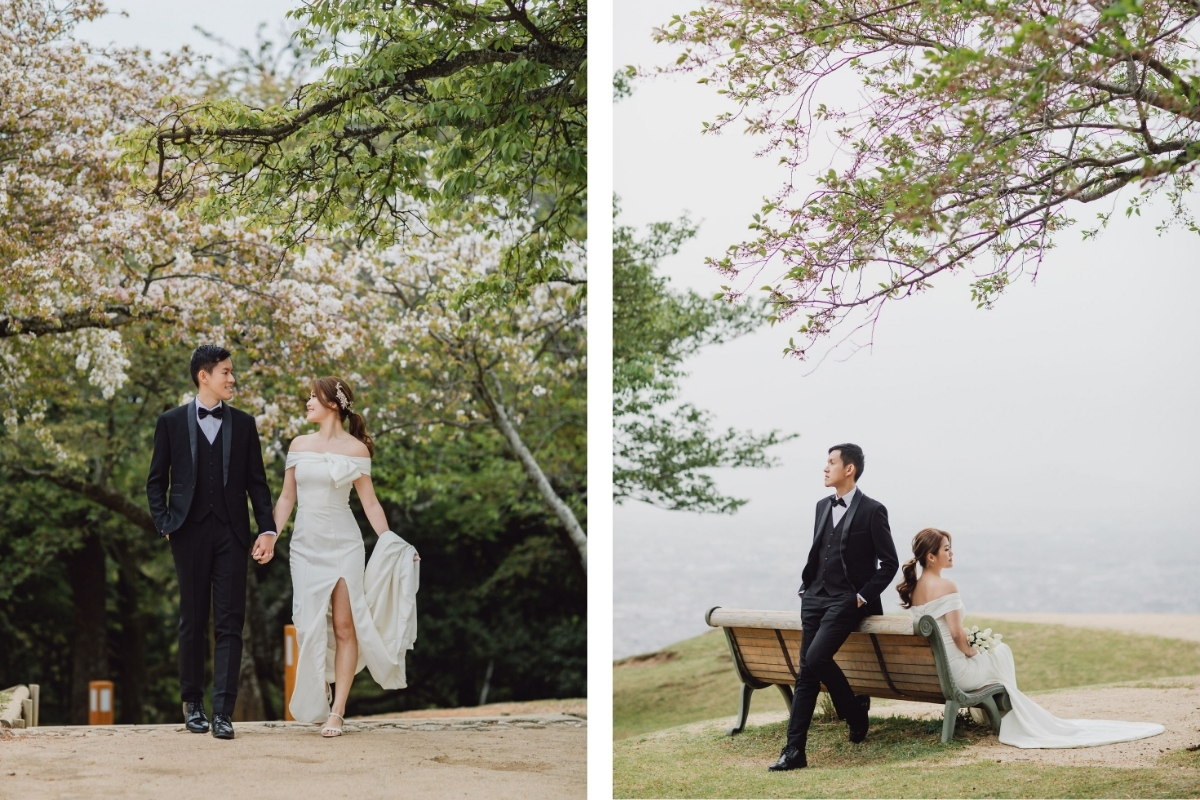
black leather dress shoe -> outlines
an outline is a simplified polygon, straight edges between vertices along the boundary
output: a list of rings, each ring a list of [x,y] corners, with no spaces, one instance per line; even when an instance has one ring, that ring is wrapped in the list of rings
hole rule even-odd
[[[195,733],[204,733],[209,731],[209,722],[205,714],[202,703],[196,702],[186,702],[184,706],[185,725],[188,731]]]
[[[793,747],[785,747],[781,753],[779,759],[767,768],[771,771],[787,771],[807,767],[806,755]]]
[[[849,741],[853,743],[859,743],[865,740],[869,727],[869,719],[870,695],[857,695],[855,699],[861,708],[849,722]]]
[[[235,737],[231,719],[229,715],[225,714],[214,714],[212,725],[212,734],[214,738],[221,739],[234,739]]]

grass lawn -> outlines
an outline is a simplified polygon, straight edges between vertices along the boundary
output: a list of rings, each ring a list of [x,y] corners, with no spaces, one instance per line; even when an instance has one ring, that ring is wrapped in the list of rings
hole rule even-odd
[[[872,720],[871,735],[863,745],[848,744],[843,723],[814,724],[810,730],[808,751],[813,767],[781,774],[767,772],[766,766],[776,758],[785,735],[785,722],[747,728],[740,736],[730,737],[712,726],[691,726],[626,738],[614,744],[614,797],[757,797],[873,797],[935,798],[958,797],[1035,798],[1200,797],[1200,753],[1175,752],[1164,757],[1155,769],[1129,769],[1096,767],[1057,767],[1038,764],[986,761],[963,766],[952,763],[965,747],[990,733],[987,728],[965,721],[959,723],[959,733],[949,745],[940,745],[941,722],[898,717]]]
[[[1013,649],[1020,689],[1028,693],[1073,687],[1165,677],[1200,674],[1200,643],[1080,628],[997,621],[972,616],[965,623],[996,629]],[[672,645],[656,654],[619,661],[614,665],[614,740],[700,721],[736,715],[739,685],[722,631],[716,630]],[[774,688],[755,692],[751,710],[786,710],[781,695]]]

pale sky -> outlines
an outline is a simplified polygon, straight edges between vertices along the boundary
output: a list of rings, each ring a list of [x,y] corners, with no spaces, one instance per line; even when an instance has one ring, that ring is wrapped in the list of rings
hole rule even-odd
[[[207,0],[191,3],[168,0],[108,0],[109,15],[79,28],[79,37],[95,44],[114,44],[119,46],[148,48],[156,54],[180,49],[185,43],[201,53],[224,56],[219,48],[194,30],[197,25],[239,47],[254,48],[256,29],[260,23],[266,22],[265,37],[279,43],[278,31],[287,11],[299,5],[298,0]],[[127,16],[120,16],[121,11],[127,12]]]
[[[813,504],[827,493],[820,476],[828,445],[853,440],[867,452],[862,489],[888,506],[901,561],[910,557],[907,544],[920,527],[935,526],[954,532],[960,560],[969,557],[973,537],[1076,537],[1066,552],[1087,564],[1090,543],[1103,534],[1128,535],[1131,563],[1162,556],[1160,542],[1195,533],[1194,487],[1200,477],[1197,366],[1200,347],[1198,236],[1183,231],[1157,236],[1153,217],[1128,221],[1118,213],[1109,232],[1085,245],[1078,226],[1059,235],[1036,284],[1018,283],[989,312],[974,309],[966,276],[936,279],[931,293],[892,305],[876,329],[872,350],[834,352],[819,368],[780,356],[796,325],[762,331],[695,357],[683,386],[685,398],[716,413],[719,426],[800,432],[801,438],[776,450],[784,465],[774,470],[725,471],[718,477],[725,491],[752,501],[733,517],[707,517],[629,504],[615,509],[615,604],[621,606],[623,564],[642,586],[690,570],[715,569],[713,561],[750,553],[759,563],[788,562],[796,574],[774,564],[781,609],[793,597],[812,530]],[[783,184],[772,158],[755,159],[758,142],[734,127],[720,137],[701,136],[701,123],[727,108],[714,89],[683,77],[636,83],[634,95],[615,106],[614,179],[625,225],[673,219],[686,209],[701,225],[698,237],[661,266],[677,285],[713,294],[724,281],[702,263],[744,238],[751,214]],[[673,52],[650,41],[650,28],[694,6],[687,0],[616,0],[614,63],[649,66],[674,61]],[[717,604],[742,590],[716,585],[704,595]],[[1102,208],[1075,208],[1071,215],[1087,222]],[[1179,612],[1200,613],[1194,591]],[[818,158],[808,174],[828,167]],[[763,582],[750,571],[746,583]]]

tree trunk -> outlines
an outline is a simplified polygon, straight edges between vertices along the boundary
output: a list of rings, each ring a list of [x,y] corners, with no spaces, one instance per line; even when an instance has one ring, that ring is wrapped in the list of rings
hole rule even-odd
[[[587,537],[570,507],[557,495],[532,454],[525,445],[510,419],[498,387],[494,395],[488,388],[482,375],[477,383],[482,398],[489,409],[494,424],[501,433],[517,457],[523,469],[564,526],[571,543],[576,549],[581,565],[586,575],[587,563]],[[487,376],[498,382],[494,374],[489,371]]]
[[[138,574],[135,561],[127,547],[118,543],[113,550],[119,565],[118,612],[121,629],[119,640],[119,682],[116,690],[119,712],[117,719],[118,724],[140,724],[144,721],[143,710],[147,681],[145,654],[145,618],[139,609],[138,598]]]
[[[71,724],[86,725],[88,721],[88,681],[110,679],[107,650],[105,607],[106,597],[105,554],[98,534],[91,533],[85,538],[82,548],[69,554],[66,559],[68,574],[71,583],[74,614],[72,641],[72,661]]]

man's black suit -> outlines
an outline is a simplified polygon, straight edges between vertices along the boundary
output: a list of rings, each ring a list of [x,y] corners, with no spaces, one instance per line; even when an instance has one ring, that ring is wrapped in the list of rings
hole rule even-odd
[[[224,403],[220,428],[211,445],[198,425],[195,400],[158,416],[147,488],[150,513],[161,536],[169,536],[180,589],[179,649],[181,692],[183,702],[202,702],[209,608],[212,604],[215,635],[213,713],[232,715],[237,696],[245,612],[247,555],[253,541],[246,499],[249,495],[259,532],[274,531],[271,496],[265,473],[255,418]]]
[[[855,698],[847,680],[832,658],[864,616],[883,613],[881,595],[889,586],[899,566],[885,507],[860,491],[853,492],[853,498],[837,526],[832,521],[833,497],[825,497],[817,503],[813,542],[803,572],[801,589],[803,638],[787,743],[804,754],[808,730],[822,682],[827,689],[841,718],[855,720]],[[859,594],[866,603],[859,608],[857,598]]]

